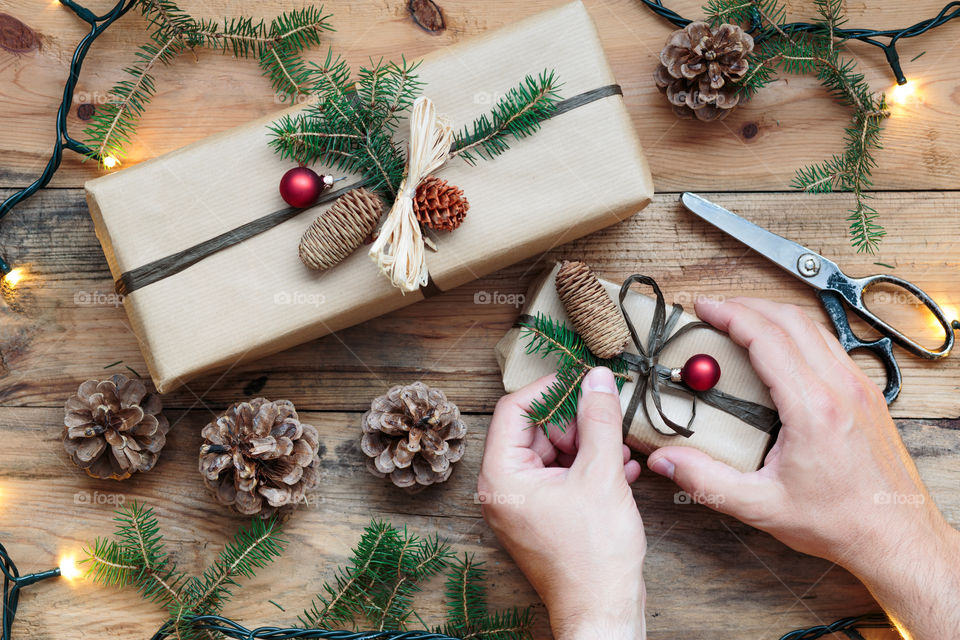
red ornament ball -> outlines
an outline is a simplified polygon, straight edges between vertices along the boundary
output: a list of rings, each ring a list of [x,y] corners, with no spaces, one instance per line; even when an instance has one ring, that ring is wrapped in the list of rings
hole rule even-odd
[[[305,208],[314,204],[325,189],[332,185],[332,176],[321,176],[308,167],[296,167],[286,172],[282,178],[279,187],[282,198],[291,206],[297,208]]]
[[[697,354],[688,359],[681,370],[681,381],[695,391],[706,391],[714,387],[719,381],[721,374],[720,366],[716,359],[707,354]]]

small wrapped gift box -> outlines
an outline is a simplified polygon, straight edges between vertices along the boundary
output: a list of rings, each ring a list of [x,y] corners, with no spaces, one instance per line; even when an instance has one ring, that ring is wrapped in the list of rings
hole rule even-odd
[[[87,183],[87,199],[96,230],[158,391],[169,391],[194,376],[268,355],[419,301],[429,292],[422,290],[404,294],[382,276],[363,248],[322,274],[305,268],[298,258],[299,237],[329,204],[306,210],[237,243],[195,260],[192,251],[223,241],[238,230],[248,231],[273,212],[284,213],[277,184],[291,165],[270,150],[268,125],[284,114],[280,113]],[[581,3],[575,2],[446,49],[424,60],[417,73],[425,85],[423,91],[459,128],[473,121],[526,76],[555,70],[561,99],[587,96],[548,119],[534,135],[512,142],[509,152],[473,167],[458,157],[440,169],[438,176],[463,189],[472,206],[460,229],[435,239],[439,251],[426,255],[432,293],[446,290],[629,217],[647,205],[654,191],[649,170],[603,53],[596,29]],[[176,255],[181,267],[175,273],[157,278],[150,266]],[[138,273],[146,284],[134,290],[124,284],[129,273]]]
[[[637,401],[647,403],[647,411],[635,403],[631,405],[637,385],[642,383],[640,373],[630,370],[631,380],[625,383],[620,393],[621,407],[625,414],[624,439],[629,448],[648,454],[659,447],[674,445],[694,447],[742,471],[753,471],[760,467],[778,425],[769,392],[752,368],[746,350],[732,342],[727,335],[708,329],[692,329],[668,344],[659,356],[659,364],[672,368],[680,368],[690,356],[701,353],[710,354],[719,362],[722,373],[716,391],[754,405],[754,412],[762,415],[746,420],[700,399],[697,404],[692,436],[687,437],[675,433],[660,418],[650,393],[637,394]],[[528,341],[521,327],[513,327],[496,346],[506,392],[513,392],[557,370],[556,356],[541,357],[527,352]],[[559,264],[535,281],[528,292],[521,318],[543,314],[571,326],[554,284]],[[656,300],[633,288],[626,293],[621,308],[634,326],[641,339],[645,341],[656,310]],[[692,392],[681,392],[674,388],[661,388],[662,411],[675,422],[685,426],[690,416],[694,397]],[[685,325],[699,320],[684,311],[668,334],[673,335]],[[600,280],[610,297],[616,301],[620,293],[621,285]],[[638,350],[631,340],[625,351],[637,355]]]

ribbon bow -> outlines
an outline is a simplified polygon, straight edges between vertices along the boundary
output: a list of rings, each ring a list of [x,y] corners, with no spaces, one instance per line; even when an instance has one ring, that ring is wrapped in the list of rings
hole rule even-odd
[[[638,406],[642,404],[644,412],[651,426],[663,435],[691,437],[694,432],[691,428],[696,417],[697,399],[721,410],[766,433],[773,433],[780,423],[778,413],[772,409],[722,392],[715,388],[699,392],[672,380],[671,369],[659,363],[660,354],[672,342],[692,330],[701,329],[716,330],[712,326],[700,321],[686,324],[672,334],[684,308],[678,304],[673,304],[669,318],[666,314],[663,294],[653,278],[635,273],[623,282],[619,295],[619,305],[638,354],[624,352],[620,355],[640,376],[624,415],[623,424],[624,434],[629,430]],[[631,286],[636,283],[649,285],[655,293],[656,305],[645,348],[624,306],[624,300]],[[691,415],[685,427],[671,419],[663,412],[661,400],[661,385],[693,395]],[[646,398],[649,392],[660,418],[672,432],[663,431],[651,418]]]
[[[400,185],[397,197],[382,226],[378,238],[370,248],[369,255],[374,258],[381,272],[389,278],[393,284],[405,292],[414,291],[428,282],[423,236],[413,209],[413,201],[418,186],[428,175],[444,164],[449,155],[453,139],[453,129],[448,119],[437,114],[435,106],[429,98],[420,97],[413,104],[410,120],[410,135],[406,173]]]

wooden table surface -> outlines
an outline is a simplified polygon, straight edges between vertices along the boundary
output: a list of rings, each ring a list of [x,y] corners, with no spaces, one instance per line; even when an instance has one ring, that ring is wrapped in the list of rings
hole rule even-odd
[[[542,266],[554,258],[582,257],[610,280],[639,271],[656,277],[669,296],[687,305],[699,295],[749,294],[792,302],[824,319],[810,290],[678,208],[677,191],[696,190],[836,260],[853,275],[887,270],[918,283],[949,308],[960,309],[960,165],[960,77],[954,64],[960,21],[900,46],[905,70],[917,89],[912,99],[893,105],[875,175],[876,204],[888,233],[877,256],[857,255],[844,237],[848,195],[811,196],[788,191],[794,169],[839,151],[846,114],[809,78],[788,76],[718,124],[677,121],[651,81],[657,55],[670,28],[634,0],[587,0],[652,168],[659,195],[647,209],[623,223],[419,304],[269,358],[193,381],[163,400],[174,427],[156,470],[123,483],[91,480],[71,466],[60,441],[64,399],[85,379],[105,375],[104,367],[117,361],[145,375],[144,362],[122,306],[113,303],[111,278],[84,203],[82,185],[99,171],[68,154],[51,187],[18,208],[0,224],[0,252],[28,274],[0,306],[0,538],[25,572],[43,569],[111,529],[111,504],[137,499],[155,507],[182,568],[199,571],[243,520],[228,514],[202,490],[195,469],[200,427],[230,403],[253,394],[292,399],[322,434],[323,474],[318,498],[288,522],[289,553],[236,596],[226,613],[252,625],[290,622],[351,548],[370,518],[385,518],[421,533],[440,532],[459,550],[475,551],[490,566],[491,606],[537,602],[536,596],[485,525],[473,497],[485,429],[501,388],[493,347],[518,313],[512,304],[475,304],[479,293],[521,294]],[[870,596],[852,576],[826,562],[794,553],[767,535],[699,506],[676,503],[673,484],[647,473],[634,487],[651,546],[646,568],[651,639],[777,638],[786,631],[877,609]],[[462,407],[471,430],[466,456],[448,483],[411,498],[367,474],[357,448],[359,412],[390,385],[417,379],[442,387]],[[39,49],[16,54],[0,49],[0,198],[35,179],[46,161],[64,75],[83,24],[51,0],[0,0],[0,11],[20,19],[39,35]],[[156,72],[158,93],[131,148],[130,163],[149,158],[280,108],[256,65],[202,52]],[[327,1],[337,31],[328,41],[353,64],[374,56],[413,58],[565,1],[440,0],[449,29],[442,35],[429,35],[412,24],[402,0]],[[893,409],[904,438],[936,501],[953,525],[960,525],[960,357],[934,363],[901,355],[905,389]],[[35,586],[22,597],[14,638],[149,637],[163,619],[156,607],[127,592],[63,581]],[[144,21],[131,13],[96,43],[77,88],[80,99],[95,102],[105,95],[144,37]],[[847,2],[851,26],[901,27],[939,11],[940,1],[893,2]],[[271,14],[303,3],[277,0],[183,0],[182,6],[199,16]],[[854,43],[852,50],[873,88],[887,91],[894,82],[879,50]],[[439,595],[425,595],[421,612],[434,621],[440,612]],[[698,0],[667,1],[690,17],[699,15]],[[545,610],[538,603],[537,637],[549,636]],[[789,2],[798,18],[810,15],[810,2]],[[84,126],[73,109],[67,119],[76,137]],[[858,361],[879,380],[880,366],[868,358]],[[87,0],[91,8],[103,12],[113,0]],[[920,330],[923,322],[908,314],[900,319]]]

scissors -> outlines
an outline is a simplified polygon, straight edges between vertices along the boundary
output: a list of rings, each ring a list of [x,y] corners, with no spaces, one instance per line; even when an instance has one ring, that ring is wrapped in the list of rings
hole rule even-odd
[[[938,359],[947,356],[953,347],[955,338],[951,320],[928,294],[912,283],[899,277],[883,274],[857,278],[850,277],[841,271],[838,265],[803,246],[773,233],[695,194],[687,192],[681,195],[681,202],[689,210],[707,222],[761,254],[791,274],[814,288],[832,323],[842,346],[848,352],[862,348],[873,353],[883,362],[888,379],[883,394],[889,405],[900,392],[902,376],[891,346],[895,343],[914,355],[927,359]],[[933,315],[945,331],[944,343],[935,350],[928,349],[890,325],[873,313],[865,306],[863,296],[865,290],[880,283],[890,284],[906,290],[922,303]],[[868,342],[857,337],[850,327],[844,303],[857,315],[883,335],[880,339]]]

